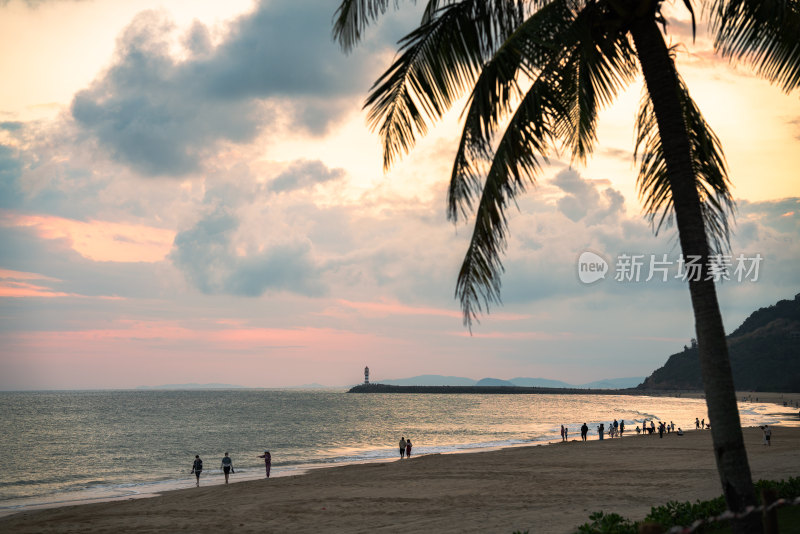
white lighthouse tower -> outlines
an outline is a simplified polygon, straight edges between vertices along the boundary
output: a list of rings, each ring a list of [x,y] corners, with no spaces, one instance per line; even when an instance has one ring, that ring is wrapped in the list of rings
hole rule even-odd
[[[369,368],[368,366],[364,368],[364,385],[369,385]]]

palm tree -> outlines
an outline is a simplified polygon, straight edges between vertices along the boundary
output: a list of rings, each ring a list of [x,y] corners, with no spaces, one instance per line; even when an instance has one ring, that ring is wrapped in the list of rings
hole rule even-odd
[[[368,121],[381,135],[386,169],[469,89],[463,130],[454,162],[448,194],[448,217],[455,222],[476,213],[471,241],[458,276],[456,291],[467,326],[500,300],[501,261],[508,229],[505,211],[536,179],[550,151],[566,148],[578,162],[590,156],[596,144],[597,113],[642,72],[646,88],[638,117],[635,157],[639,163],[638,189],[655,232],[675,222],[683,255],[700,259],[701,273],[689,283],[704,384],[719,475],[729,509],[739,512],[756,502],[739,419],[724,330],[713,280],[706,273],[713,254],[727,249],[732,202],[721,144],[702,116],[681,79],[658,24],[667,31],[659,0],[428,0],[419,26],[400,41],[398,58],[374,84],[367,99]],[[719,51],[733,61],[751,62],[758,72],[791,91],[799,82],[796,0],[717,0],[706,4]],[[334,37],[347,52],[356,46],[367,26],[388,10],[390,0],[343,0],[334,17]],[[733,525],[736,532],[760,532],[760,519],[753,514]],[[683,0],[695,21],[691,0]]]

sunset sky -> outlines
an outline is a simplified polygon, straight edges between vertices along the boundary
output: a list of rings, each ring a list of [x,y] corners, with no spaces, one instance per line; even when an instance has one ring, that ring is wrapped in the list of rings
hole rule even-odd
[[[674,229],[655,235],[643,216],[635,185],[633,124],[642,86],[634,83],[601,117],[598,150],[585,167],[557,155],[510,215],[511,237],[504,261],[503,304],[466,331],[454,293],[456,276],[471,233],[471,223],[455,226],[445,218],[445,193],[459,134],[460,104],[402,162],[384,173],[378,135],[369,130],[361,107],[371,84],[393,60],[397,40],[416,26],[420,9],[407,1],[372,27],[360,47],[346,56],[331,39],[331,20],[338,1],[0,0],[0,333],[0,389],[128,388],[143,385],[220,382],[255,387],[279,387],[316,383],[337,387],[360,382],[365,364],[376,380],[434,373],[481,378],[543,377],[577,384],[605,378],[649,375],[694,336],[687,285],[679,280],[614,280],[616,262],[621,254],[678,259]],[[678,66],[701,110],[723,143],[738,206],[732,249],[734,257],[763,257],[757,275],[723,282],[718,290],[727,332],[733,331],[750,312],[800,292],[800,187],[800,100],[714,55],[702,21],[694,44],[688,15],[679,1],[672,8],[667,40],[678,47]],[[578,278],[577,259],[583,251],[593,251],[610,263],[607,278],[587,285]]]

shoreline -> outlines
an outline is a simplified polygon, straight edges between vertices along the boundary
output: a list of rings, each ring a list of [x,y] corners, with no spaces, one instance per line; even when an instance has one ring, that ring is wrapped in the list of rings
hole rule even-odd
[[[155,497],[174,491],[194,488],[194,478],[181,477],[158,480],[125,482],[121,480],[91,487],[68,489],[54,493],[10,499],[0,503],[0,518],[26,512],[70,506]],[[458,455],[466,453],[472,454],[561,443],[561,439],[555,434],[541,434],[531,440],[473,443],[469,442],[450,445],[417,448],[417,455]],[[331,457],[319,463],[302,464],[290,462],[280,466],[273,465],[273,478],[303,476],[312,471],[323,469],[380,463],[390,463],[396,460],[396,451],[392,448],[380,451],[378,455]],[[738,402],[758,403],[756,408],[742,408],[742,414],[759,412],[762,416],[775,416],[763,422],[793,426],[800,423],[800,418],[796,418],[795,408],[784,409],[782,413],[771,413],[767,404],[781,405],[800,402],[800,393],[794,394],[737,392]],[[263,479],[263,468],[254,470],[251,466],[238,471],[232,478],[232,485]],[[221,486],[225,483],[220,470],[208,469],[201,480],[201,486]],[[664,397],[700,399],[704,396],[702,392],[683,392],[678,396],[665,391],[663,395],[646,395],[650,397]],[[597,441],[594,425],[590,425],[589,441]],[[579,434],[573,425],[570,435],[574,440]],[[627,438],[636,436],[631,425],[628,429]],[[745,416],[746,424],[754,425],[754,418]]]
[[[182,479],[170,479],[127,485],[126,493],[107,496],[92,497],[79,495],[90,490],[74,490],[65,493],[75,493],[76,497],[58,501],[13,505],[5,507],[0,506],[0,520],[21,513],[76,506],[158,497],[176,491],[195,489],[194,477]],[[285,466],[273,466],[270,478],[302,477],[313,471],[363,465],[397,462],[396,456],[381,458],[369,458],[357,460],[333,460],[329,462],[310,464],[296,464]],[[512,443],[500,445],[470,446],[474,444],[461,444],[462,448],[438,452],[416,453],[414,458],[435,455],[450,455],[473,454],[525,447],[535,447],[561,443],[560,439],[548,438],[520,443]],[[201,481],[201,488],[225,486],[222,470],[210,469],[204,471]],[[265,479],[262,468],[258,468],[242,477],[245,472],[240,470],[230,478],[230,485],[252,482]],[[6,502],[23,501],[37,497],[11,499]],[[589,436],[589,441],[598,440],[597,436]]]
[[[394,460],[319,467],[302,474],[172,490],[147,498],[123,498],[116,500],[17,512],[0,518],[0,529],[5,532],[132,531],[148,530],[213,532],[239,525],[239,531],[296,531],[353,532],[396,531],[402,524],[421,531],[436,530],[444,532],[526,530],[538,532],[570,532],[586,521],[593,511],[616,512],[632,519],[641,519],[651,508],[671,500],[688,501],[718,497],[721,493],[711,446],[710,432],[689,430],[684,436],[627,436],[622,439],[560,442],[460,453],[424,455],[407,460]],[[762,446],[758,427],[743,429],[754,480],[800,476],[800,427],[774,427],[773,447]]]

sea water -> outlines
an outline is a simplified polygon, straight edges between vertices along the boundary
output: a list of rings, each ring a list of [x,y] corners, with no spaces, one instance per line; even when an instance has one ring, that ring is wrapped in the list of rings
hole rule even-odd
[[[294,475],[313,468],[348,463],[395,460],[400,456],[396,445],[402,435],[413,440],[413,455],[460,452],[559,441],[561,424],[568,426],[570,439],[579,439],[581,424],[588,423],[591,439],[597,439],[596,427],[602,422],[608,427],[613,419],[625,420],[627,436],[645,420],[672,422],[684,429],[694,429],[695,418],[708,419],[704,400],[687,398],[604,395],[351,394],[340,391],[256,390],[208,390],[200,391],[120,391],[0,392],[0,515],[45,506],[145,496],[168,490],[194,486],[195,478],[189,473],[196,453],[205,461],[201,485],[223,483],[220,462],[225,451],[234,459],[233,481],[264,477],[264,463],[257,456],[268,449],[272,455],[272,476]],[[779,424],[800,425],[795,409],[760,403],[740,403],[742,425]]]

